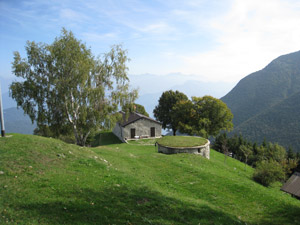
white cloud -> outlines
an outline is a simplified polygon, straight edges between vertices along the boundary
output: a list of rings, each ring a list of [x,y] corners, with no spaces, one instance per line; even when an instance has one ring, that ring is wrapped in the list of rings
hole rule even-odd
[[[178,72],[186,74],[198,74],[200,79],[237,81],[248,74],[261,69],[273,59],[283,54],[300,50],[300,0],[190,0],[186,1],[172,0],[143,1],[139,0],[112,0],[108,1],[88,0],[62,0],[47,1],[29,0],[18,3],[10,2],[0,2],[0,6],[3,30],[8,29],[0,37],[6,40],[15,40],[9,44],[14,51],[16,44],[16,37],[23,39],[22,47],[27,39],[45,42],[52,41],[62,27],[70,29],[92,48],[96,55],[103,52],[104,46],[121,43],[129,50],[129,55],[132,60],[130,64],[130,73],[136,74],[145,73],[165,74],[173,72]]]
[[[264,0],[263,3],[259,0],[244,1],[238,0],[233,0],[231,10],[226,14],[216,18],[208,24],[213,30],[218,45],[206,52],[188,54],[179,57],[184,61],[184,66],[180,68],[180,72],[187,73],[196,73],[204,75],[207,79],[214,80],[227,80],[236,81],[248,74],[263,68],[268,63],[273,59],[281,55],[300,50],[300,12],[299,3],[295,6],[294,2],[289,2],[277,0]]]
[[[88,41],[89,42],[97,42],[104,41],[108,39],[117,40],[118,38],[118,34],[116,33],[111,32],[102,34],[98,33],[90,32],[85,32],[80,35],[83,36],[84,40]]]

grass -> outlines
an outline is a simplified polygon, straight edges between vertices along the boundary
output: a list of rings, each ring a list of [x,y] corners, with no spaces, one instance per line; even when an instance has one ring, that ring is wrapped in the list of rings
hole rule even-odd
[[[287,224],[300,224],[300,201],[279,190],[279,185],[267,188],[256,183],[251,179],[253,171],[249,166],[245,172],[243,164],[229,157],[224,164],[224,155],[212,150],[210,160],[194,154],[182,154],[166,155],[158,153],[154,146],[145,146],[125,144],[109,144],[93,148],[86,148],[64,143],[58,140],[28,135],[13,134],[11,138],[0,138],[0,171],[4,171],[0,176],[0,224]]]
[[[99,132],[95,137],[92,143],[91,144],[92,147],[103,146],[103,145],[118,144],[122,143],[112,132],[106,131],[101,131],[103,132]]]
[[[207,143],[207,139],[202,138],[198,137],[186,136],[165,136],[160,139],[157,140],[158,144],[165,146],[174,147],[192,147],[199,146],[203,145]]]

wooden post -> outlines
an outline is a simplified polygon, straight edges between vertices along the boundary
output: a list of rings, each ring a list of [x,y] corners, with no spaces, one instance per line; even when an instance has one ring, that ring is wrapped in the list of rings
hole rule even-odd
[[[1,87],[1,83],[0,85],[0,113],[1,129],[1,136],[4,137],[5,137],[5,131],[4,122],[3,109],[2,102]]]

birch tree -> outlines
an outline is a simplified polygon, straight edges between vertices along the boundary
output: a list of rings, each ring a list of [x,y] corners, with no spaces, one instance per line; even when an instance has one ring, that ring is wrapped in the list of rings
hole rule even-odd
[[[129,60],[127,56],[127,51],[122,49],[120,45],[113,46],[109,52],[98,57],[94,57],[90,49],[83,43],[75,38],[72,32],[62,29],[61,36],[56,38],[52,44],[48,45],[43,43],[27,42],[25,47],[27,55],[26,59],[21,57],[18,51],[14,53],[13,72],[17,77],[23,78],[23,82],[13,82],[10,87],[11,95],[17,102],[18,107],[23,108],[24,112],[29,115],[32,121],[36,121],[38,128],[44,135],[58,137],[61,135],[73,132],[77,144],[84,146],[88,137],[93,131],[101,129],[118,109],[124,105],[133,102],[137,97],[137,91],[129,89],[129,80],[127,75],[128,69],[126,65]]]

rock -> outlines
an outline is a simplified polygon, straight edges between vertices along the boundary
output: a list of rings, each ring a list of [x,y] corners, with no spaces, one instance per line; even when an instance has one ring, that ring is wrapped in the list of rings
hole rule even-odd
[[[62,152],[62,154],[58,154],[56,155],[60,158],[65,158],[65,156]]]

